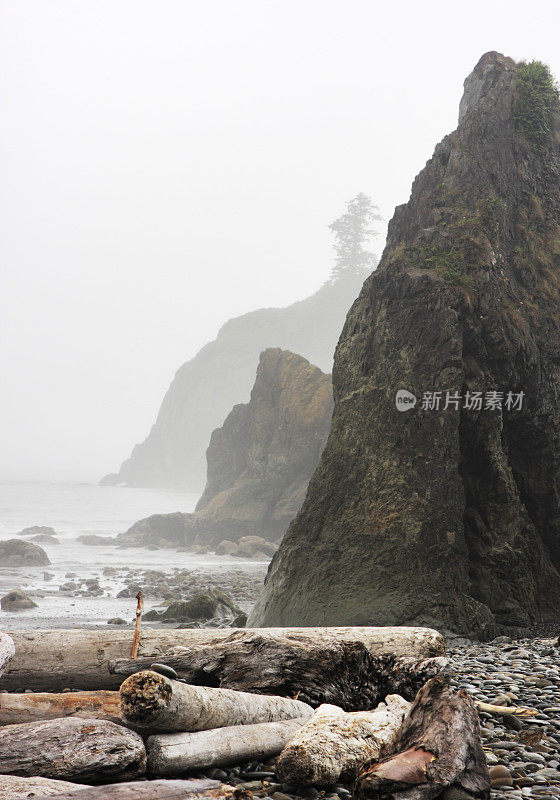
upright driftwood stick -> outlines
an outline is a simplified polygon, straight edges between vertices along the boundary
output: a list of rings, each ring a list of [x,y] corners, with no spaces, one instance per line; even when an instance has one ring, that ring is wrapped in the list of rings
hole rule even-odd
[[[136,596],[137,600],[136,617],[132,648],[131,658],[136,659],[139,647],[140,633],[141,619],[143,608],[143,601],[142,592],[140,589]]]
[[[338,707],[326,704],[319,707],[311,718],[294,736],[282,751],[276,764],[276,776],[282,782],[295,785],[309,785],[324,786],[336,783],[339,779],[354,780],[358,770],[367,760],[379,758],[382,748],[387,748],[393,744],[403,720],[412,705],[397,695],[391,695],[373,711],[347,713]]]
[[[441,657],[426,659],[420,661],[391,654],[372,655],[363,642],[339,641],[332,636],[316,638],[311,636],[263,633],[234,634],[226,640],[207,645],[177,648],[172,655],[165,656],[165,663],[172,667],[181,678],[192,684],[211,685],[256,693],[275,694],[290,697],[296,696],[315,707],[323,703],[338,705],[347,711],[373,709],[389,694],[399,694],[412,702],[420,686],[447,666],[447,660]],[[150,668],[150,659],[137,659],[110,663],[109,667],[116,675],[130,675],[142,668]]]
[[[221,728],[191,733],[181,733],[161,734],[148,737],[146,744],[148,756],[148,771],[152,776],[176,776],[190,770],[241,763],[245,761],[266,759],[278,755],[293,736],[306,720],[300,719]]]
[[[130,655],[130,635],[127,631],[42,630],[13,630],[12,636],[17,651],[0,681],[0,687],[12,691],[34,690],[57,691],[67,688],[81,690],[118,689],[123,675],[110,674],[107,667],[110,661],[128,659]],[[230,629],[143,630],[138,655],[151,663],[164,661],[177,648],[216,644],[233,635],[249,639],[255,634],[288,637],[293,634],[308,637],[317,642],[329,640],[361,642],[372,655],[392,654],[396,657],[406,656],[417,660],[445,654],[444,641],[440,634],[433,629],[394,627],[381,628],[367,627],[340,628],[239,629],[233,633]],[[316,703],[325,702],[330,700],[325,696]],[[143,662],[137,669],[150,665]],[[274,688],[275,693],[282,694]]]
[[[444,679],[437,677],[432,679],[419,691],[409,715],[405,720],[395,742],[392,755],[379,762],[367,764],[358,776],[354,794],[361,800],[433,800],[448,786],[459,788],[481,800],[490,796],[490,779],[481,740],[478,716],[473,700],[465,690],[453,693]]]
[[[152,780],[154,781],[131,782],[80,788],[72,791],[68,790],[58,794],[51,800],[234,800],[234,787],[211,780]],[[44,796],[39,798],[34,796],[34,800],[47,800]]]
[[[97,692],[39,693],[10,694],[6,693],[0,694],[0,725],[20,724],[24,723],[63,717],[75,717],[104,719],[121,724],[119,693],[114,691],[101,691]]]
[[[0,677],[15,654],[15,647],[13,639],[7,634],[0,631]]]
[[[309,718],[314,711],[310,706],[300,701],[281,697],[260,695],[225,689],[200,687],[186,684],[173,680],[153,671],[144,671],[131,676],[125,680],[120,689],[122,719],[128,724],[143,732],[198,731],[231,726],[298,718]]]
[[[53,720],[6,726],[0,729],[0,761],[2,773],[24,776],[39,776],[90,782],[109,782],[139,777],[144,774],[146,765],[146,753],[142,739],[137,733],[108,721],[93,719],[64,718]]]

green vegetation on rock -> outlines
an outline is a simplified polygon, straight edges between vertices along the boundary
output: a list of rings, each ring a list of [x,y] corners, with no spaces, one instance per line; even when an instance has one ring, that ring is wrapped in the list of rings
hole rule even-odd
[[[539,61],[520,64],[516,80],[516,98],[514,110],[514,119],[517,128],[538,151],[543,149],[550,134],[553,113],[560,111],[560,103],[558,87],[554,80],[548,67]]]

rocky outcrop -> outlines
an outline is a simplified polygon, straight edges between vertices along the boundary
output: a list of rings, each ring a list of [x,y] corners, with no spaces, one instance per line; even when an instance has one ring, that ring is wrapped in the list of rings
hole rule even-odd
[[[333,354],[347,311],[357,295],[366,274],[355,276],[346,276],[326,284],[312,296],[285,308],[260,309],[230,320],[221,328],[215,341],[208,344],[192,359],[179,369],[164,399],[156,421],[147,439],[135,447],[130,458],[124,462],[119,472],[105,477],[101,483],[200,490],[204,485],[206,470],[205,454],[212,431],[220,425],[235,404],[247,402],[254,380],[260,354],[265,348],[278,347],[299,353],[327,372],[331,371]]]
[[[395,210],[380,266],[368,279],[348,315],[336,353],[333,375],[335,406],[332,431],[302,508],[270,566],[264,590],[249,620],[249,625],[430,625],[480,638],[557,618],[560,611],[560,472],[560,103],[549,74],[542,64],[519,64],[497,53],[487,53],[466,80],[458,130],[445,137],[413,185],[410,201]],[[395,405],[398,391],[404,394],[403,413]]]
[[[55,530],[51,527],[47,526],[32,526],[24,529],[17,534],[19,536],[46,536],[53,537],[57,535]]]
[[[0,566],[5,567],[38,566],[46,566],[51,564],[46,552],[38,545],[31,542],[14,539],[0,541]]]
[[[333,404],[331,378],[299,355],[278,349],[268,349],[262,353],[249,403],[235,406],[221,427],[212,434],[207,453],[208,475],[206,487],[194,514],[155,515],[139,522],[117,538],[121,544],[168,544],[187,545],[197,542],[215,546],[223,540],[233,541],[240,555],[266,551],[255,537],[263,537],[269,541],[280,538],[302,504],[309,480],[318,462],[330,429]]]
[[[3,611],[12,612],[27,610],[37,607],[37,604],[20,589],[16,588],[0,598],[0,607]]]

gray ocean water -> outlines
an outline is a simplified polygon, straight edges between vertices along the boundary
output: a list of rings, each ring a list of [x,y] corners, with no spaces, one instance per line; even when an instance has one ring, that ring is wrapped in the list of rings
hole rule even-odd
[[[16,613],[0,611],[0,629],[64,626],[86,626],[103,624],[112,617],[133,618],[136,600],[115,597],[124,585],[125,570],[157,569],[170,573],[178,568],[218,575],[238,568],[251,573],[265,571],[262,563],[212,554],[198,555],[167,549],[149,551],[143,548],[120,549],[116,545],[86,546],[75,541],[82,534],[113,536],[127,529],[136,521],[151,514],[193,510],[198,498],[197,494],[148,489],[98,486],[93,484],[37,483],[0,483],[0,540],[15,538],[22,529],[36,524],[53,527],[59,540],[58,544],[39,543],[51,560],[51,566],[8,568],[0,564],[0,596],[17,587],[27,592],[38,604],[37,608]],[[65,596],[58,588],[68,580],[68,573],[76,573],[79,578],[97,578],[105,593],[98,597]],[[124,568],[122,575],[111,577],[103,574],[104,567]],[[146,602],[146,611],[158,604]],[[54,577],[45,581],[45,571]]]

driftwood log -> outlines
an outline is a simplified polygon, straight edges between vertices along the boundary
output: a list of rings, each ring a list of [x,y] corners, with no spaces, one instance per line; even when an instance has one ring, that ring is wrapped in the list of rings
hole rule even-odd
[[[0,800],[23,800],[31,797],[35,800],[38,797],[52,797],[52,795],[83,788],[88,788],[84,785],[71,782],[39,777],[24,777],[12,775],[4,775],[0,774]]]
[[[173,732],[192,732],[233,726],[311,717],[313,709],[305,703],[283,697],[254,694],[227,689],[200,687],[179,682],[152,671],[143,671],[126,678],[120,689],[121,715],[125,723],[144,733]]]
[[[108,662],[129,657],[132,639],[129,631],[44,630],[19,630],[12,633],[16,652],[5,673],[0,679],[0,687],[12,691],[23,691],[27,689],[46,691],[58,691],[65,688],[81,690],[118,689],[122,678],[119,674],[109,674]],[[391,654],[419,659],[445,654],[444,638],[434,630],[425,628],[373,627],[338,628],[237,629],[238,636],[250,638],[254,632],[287,634],[294,633],[310,637],[317,641],[334,638],[338,640],[360,642],[374,655]],[[141,635],[138,658],[156,662],[167,661],[167,654],[179,647],[216,644],[232,635],[232,629],[148,630],[144,629]]]
[[[75,717],[104,719],[121,724],[119,693],[114,691],[99,691],[97,692],[38,693],[11,694],[7,693],[0,694],[0,725],[20,724],[63,717]]]
[[[490,779],[481,740],[478,716],[473,700],[465,690],[453,693],[444,679],[437,677],[432,679],[419,691],[409,715],[405,720],[394,744],[392,755],[379,762],[366,764],[357,779],[354,794],[360,800],[428,800],[439,796],[446,787],[456,788],[482,800],[490,797]]]
[[[410,704],[398,695],[391,695],[373,711],[347,713],[338,707],[326,704],[319,707],[309,721],[299,730],[282,751],[276,763],[276,777],[283,783],[306,786],[324,786],[335,783],[340,779],[354,781],[358,770],[366,761],[379,758],[382,748],[387,748],[393,744],[403,720],[410,708]]]
[[[151,781],[130,782],[99,786],[86,787],[57,794],[56,800],[222,800],[234,798],[234,787],[211,780],[155,780]],[[34,800],[47,800],[43,797],[34,797]]]
[[[53,720],[6,726],[0,729],[0,762],[2,773],[24,776],[39,776],[90,782],[109,782],[139,777],[145,773],[146,755],[142,739],[137,733],[108,721],[93,719],[62,718]]]
[[[12,638],[7,634],[0,631],[0,677],[15,654],[15,646]]]
[[[190,684],[212,686],[249,692],[295,697],[315,707],[325,703],[337,705],[348,711],[373,709],[389,694],[398,694],[411,701],[425,682],[446,668],[447,659],[439,657],[418,660],[393,654],[373,655],[362,641],[341,641],[331,636],[319,637],[261,631],[257,633],[236,633],[217,643],[174,649],[173,654],[165,656],[165,663],[173,668],[181,679]],[[116,675],[127,676],[152,665],[149,658],[110,662],[109,668]]]
[[[307,719],[301,719],[222,728],[192,733],[182,733],[160,734],[148,737],[146,744],[149,774],[156,776],[171,776],[180,775],[189,770],[236,764],[252,760],[262,760],[278,755]]]

